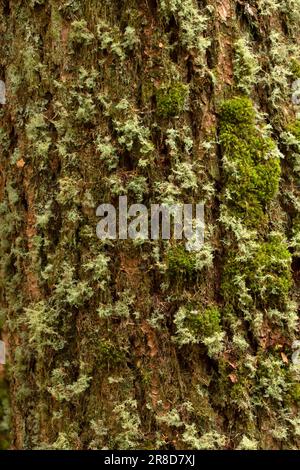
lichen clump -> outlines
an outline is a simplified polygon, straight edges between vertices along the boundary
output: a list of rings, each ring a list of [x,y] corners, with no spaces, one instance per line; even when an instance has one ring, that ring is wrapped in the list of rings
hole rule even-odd
[[[288,299],[289,293],[292,285],[291,268],[291,255],[284,240],[278,234],[272,234],[266,242],[258,242],[253,252],[249,249],[248,255],[243,259],[232,251],[229,256],[225,265],[222,286],[223,295],[225,300],[232,305],[239,306],[241,301],[241,285],[236,281],[241,277],[250,296],[243,298],[243,305],[259,307],[282,307]]]

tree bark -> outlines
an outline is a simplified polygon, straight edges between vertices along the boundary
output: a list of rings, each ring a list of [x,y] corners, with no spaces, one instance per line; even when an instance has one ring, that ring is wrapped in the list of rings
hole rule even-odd
[[[261,1],[207,0],[110,0],[88,1],[1,0],[0,78],[6,85],[6,101],[0,105],[0,159],[1,267],[0,296],[2,335],[8,351],[6,376],[9,380],[12,449],[299,449],[300,440],[299,404],[300,388],[297,355],[300,258],[300,221],[299,188],[300,133],[297,81],[300,77],[299,0]],[[96,235],[96,207],[104,202],[118,206],[118,196],[128,195],[128,203],[205,203],[205,244],[199,252],[189,252],[182,241],[100,241]]]

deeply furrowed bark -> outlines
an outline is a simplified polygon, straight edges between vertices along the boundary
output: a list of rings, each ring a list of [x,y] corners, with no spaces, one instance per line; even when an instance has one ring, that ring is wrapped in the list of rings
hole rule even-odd
[[[11,446],[15,449],[282,449],[298,449],[300,442],[299,402],[300,398],[299,367],[291,358],[299,338],[298,311],[300,261],[300,221],[299,188],[300,129],[297,82],[300,77],[300,0],[259,1],[133,0],[68,1],[48,0],[1,0],[0,5],[0,79],[6,84],[6,103],[0,106],[0,199],[1,229],[0,326],[8,351],[6,378],[10,381]],[[127,194],[129,204],[170,202],[185,203],[205,202],[206,242],[200,253],[189,253],[182,242],[116,240],[102,243],[96,236],[96,207],[103,202],[118,204],[118,196]],[[7,418],[2,416],[7,399],[3,379],[0,374],[0,447],[7,446]]]

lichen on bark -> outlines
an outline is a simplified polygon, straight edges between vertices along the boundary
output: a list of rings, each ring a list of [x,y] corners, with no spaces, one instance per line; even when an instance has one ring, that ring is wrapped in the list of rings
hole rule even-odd
[[[298,1],[255,2],[221,1],[171,0],[33,1],[0,2],[0,79],[6,83],[6,103],[0,105],[0,155],[1,271],[0,282],[1,328],[8,346],[8,371],[12,434],[12,449],[298,449],[300,444],[299,405],[299,371],[291,361],[293,340],[299,337],[299,211],[299,109],[292,103],[292,82],[298,77],[300,19],[294,8]],[[127,194],[129,203],[198,203],[205,200],[206,238],[202,251],[193,256],[180,241],[101,242],[96,238],[96,205],[105,202],[116,203],[118,196]],[[0,421],[8,393],[0,391]],[[0,427],[0,447],[7,444]]]

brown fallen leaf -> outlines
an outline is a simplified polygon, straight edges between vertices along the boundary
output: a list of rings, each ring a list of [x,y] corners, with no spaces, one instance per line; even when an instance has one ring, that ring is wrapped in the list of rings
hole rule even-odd
[[[232,383],[236,383],[238,382],[238,378],[237,378],[236,374],[232,373],[233,374],[229,374],[228,378],[229,376],[230,379]]]
[[[19,168],[23,168],[25,166],[25,162],[24,159],[21,159],[17,161],[17,167]]]
[[[281,356],[284,363],[288,364],[289,362],[288,358],[285,353],[281,352]]]

